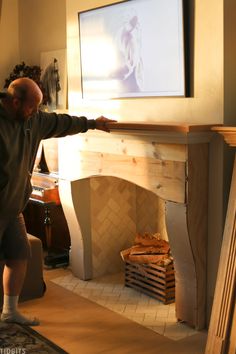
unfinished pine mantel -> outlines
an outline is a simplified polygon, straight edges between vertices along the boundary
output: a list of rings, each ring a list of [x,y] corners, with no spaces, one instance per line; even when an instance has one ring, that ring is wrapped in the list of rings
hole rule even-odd
[[[71,239],[71,250],[70,261],[73,273],[81,279],[91,279],[93,275],[91,236],[90,197],[89,178],[107,176],[117,177],[133,183],[154,193],[165,201],[166,217],[166,225],[171,249],[175,264],[176,277],[176,312],[177,318],[198,329],[204,328],[206,323],[206,261],[208,218],[208,156],[209,142],[213,134],[210,125],[185,124],[133,123],[109,123],[110,133],[106,133],[99,131],[90,131],[84,134],[59,139],[59,167],[60,181],[59,186],[61,200],[70,231]]]
[[[234,354],[236,350],[236,236],[236,154],[235,157],[233,171],[227,212],[225,224],[221,251],[219,263],[217,279],[209,329],[206,349],[205,354]],[[211,129],[222,135],[226,143],[236,149],[236,127],[214,127]]]

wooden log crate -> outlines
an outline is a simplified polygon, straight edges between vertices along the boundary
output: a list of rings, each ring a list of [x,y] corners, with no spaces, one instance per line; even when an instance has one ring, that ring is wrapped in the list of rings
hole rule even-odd
[[[125,286],[133,288],[139,291],[157,299],[163,302],[163,304],[169,304],[175,302],[175,280],[174,267],[173,262],[167,266],[163,265],[159,265],[151,263],[147,264],[138,264],[133,262],[125,261]]]

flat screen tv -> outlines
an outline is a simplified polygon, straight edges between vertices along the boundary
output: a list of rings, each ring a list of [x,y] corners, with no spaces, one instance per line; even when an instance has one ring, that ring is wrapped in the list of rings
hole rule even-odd
[[[128,0],[78,13],[80,47],[81,65],[82,97],[88,99],[131,98],[137,97],[170,96],[186,96],[185,77],[185,51],[184,28],[184,15],[183,0]]]

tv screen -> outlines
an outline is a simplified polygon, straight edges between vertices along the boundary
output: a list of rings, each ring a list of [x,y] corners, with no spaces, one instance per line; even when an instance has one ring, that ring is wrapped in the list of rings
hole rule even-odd
[[[86,99],[98,99],[159,96],[185,96],[184,29],[184,23],[183,0],[130,0],[78,13],[80,44],[81,66],[82,97]]]

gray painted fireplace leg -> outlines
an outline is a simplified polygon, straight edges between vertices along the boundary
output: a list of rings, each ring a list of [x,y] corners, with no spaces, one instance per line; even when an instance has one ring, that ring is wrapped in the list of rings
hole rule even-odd
[[[166,202],[166,224],[171,251],[174,259],[176,289],[176,293],[175,297],[176,301],[176,313],[177,319],[186,322],[197,329],[203,329],[205,325],[206,288],[206,248],[202,242],[201,244],[201,236],[199,233],[199,243],[196,241],[188,227],[188,213],[186,205],[172,202]]]
[[[90,183],[89,179],[82,179],[78,181],[60,180],[59,185],[60,197],[70,233],[71,240],[70,263],[71,268],[74,275],[83,280],[88,280],[92,278],[92,262],[91,241],[90,198]]]

